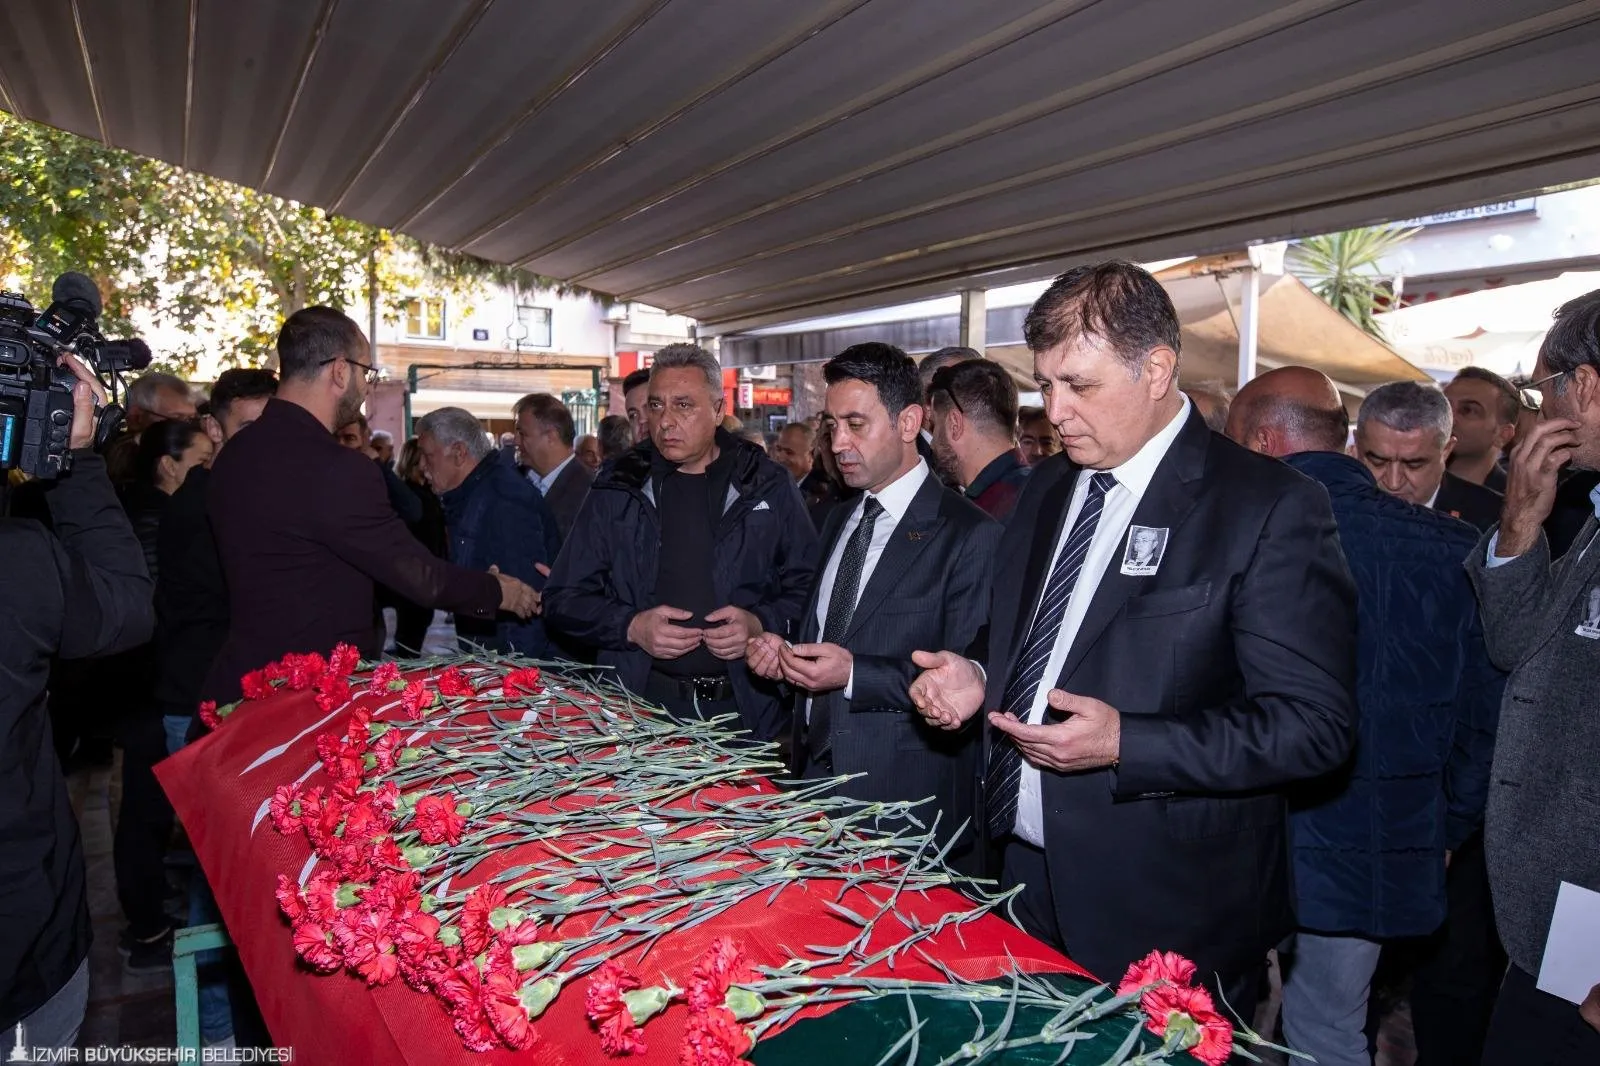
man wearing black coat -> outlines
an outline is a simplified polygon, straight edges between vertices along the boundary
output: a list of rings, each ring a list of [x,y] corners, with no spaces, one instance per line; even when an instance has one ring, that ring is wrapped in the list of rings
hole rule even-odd
[[[79,659],[133,648],[148,640],[153,628],[152,589],[140,546],[111,486],[103,459],[90,450],[95,427],[94,402],[105,397],[88,372],[71,359],[77,378],[69,443],[73,450],[73,468],[42,492],[53,518],[53,533],[34,520],[0,519],[0,690],[0,889],[0,1029],[9,1033],[20,1020],[28,1046],[72,1048],[87,1004],[90,931],[84,858],[79,831],[53,744],[45,696],[52,658]]]
[[[1431,383],[1404,381],[1382,385],[1365,396],[1358,413],[1355,440],[1358,458],[1368,467],[1381,488],[1411,503],[1433,508],[1485,532],[1499,520],[1502,500],[1499,493],[1449,473],[1446,467],[1454,446],[1452,408],[1443,391]]]
[[[834,508],[823,527],[820,572],[793,644],[770,632],[751,643],[750,667],[768,678],[782,678],[801,692],[793,710],[791,762],[796,776],[812,778],[865,774],[839,785],[838,793],[864,801],[934,801],[916,813],[925,824],[938,812],[940,844],[973,815],[975,734],[941,732],[913,712],[908,689],[917,672],[910,653],[924,647],[967,646],[975,637],[987,614],[991,566],[1002,527],[932,473],[916,448],[924,411],[915,364],[902,350],[887,344],[867,343],[849,347],[824,366],[831,445],[846,483],[864,491],[857,501]],[[948,854],[959,869],[973,853],[971,828]]]
[[[649,439],[598,473],[544,589],[545,621],[554,633],[596,650],[599,663],[615,667],[621,684],[684,718],[736,713],[745,729],[761,740],[777,739],[783,727],[776,686],[746,670],[746,644],[760,633],[794,634],[808,597],[815,568],[816,537],[792,477],[759,448],[719,429],[723,404],[720,369],[713,356],[696,346],[681,343],[658,351],[650,373],[647,412]]]
[[[987,633],[969,651],[918,652],[912,702],[936,726],[984,729],[984,824],[1004,846],[1002,886],[1026,885],[1014,907],[1025,928],[1060,946],[1098,977],[1116,983],[1130,963],[1154,949],[1183,953],[1245,1019],[1253,1014],[1265,952],[1294,926],[1289,890],[1285,785],[1333,770],[1349,756],[1355,736],[1355,593],[1338,541],[1326,492],[1309,479],[1212,433],[1177,387],[1180,332],[1176,312],[1160,283],[1139,267],[1112,261],[1061,275],[1029,312],[1025,328],[1038,384],[1065,451],[1035,467],[995,555],[1015,564],[997,567]]]

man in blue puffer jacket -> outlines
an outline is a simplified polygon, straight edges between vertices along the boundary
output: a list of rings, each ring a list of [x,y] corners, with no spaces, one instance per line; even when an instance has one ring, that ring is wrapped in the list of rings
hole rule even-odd
[[[1283,1017],[1286,1042],[1324,1066],[1371,1065],[1365,1028],[1371,980],[1385,939],[1426,935],[1441,925],[1446,915],[1445,872],[1449,854],[1481,826],[1503,677],[1489,663],[1473,593],[1461,567],[1478,536],[1466,523],[1383,492],[1360,462],[1342,453],[1347,433],[1347,417],[1334,383],[1317,371],[1290,366],[1250,381],[1233,402],[1228,435],[1246,447],[1280,458],[1327,489],[1358,594],[1358,697],[1361,727],[1355,755],[1340,771],[1308,783],[1293,800],[1291,822],[1298,925],[1295,948],[1285,966]]]

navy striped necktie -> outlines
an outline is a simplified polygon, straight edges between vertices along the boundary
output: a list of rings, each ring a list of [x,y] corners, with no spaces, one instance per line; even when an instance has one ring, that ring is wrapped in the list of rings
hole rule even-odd
[[[1001,713],[1013,713],[1019,721],[1027,721],[1075,588],[1104,507],[1105,495],[1116,483],[1112,474],[1102,472],[1092,475],[1089,488],[1074,525],[1053,566],[1001,702]],[[992,839],[998,839],[1013,831],[1019,799],[1020,775],[1024,759],[1009,736],[994,729],[985,774],[985,794],[988,812],[987,823]]]

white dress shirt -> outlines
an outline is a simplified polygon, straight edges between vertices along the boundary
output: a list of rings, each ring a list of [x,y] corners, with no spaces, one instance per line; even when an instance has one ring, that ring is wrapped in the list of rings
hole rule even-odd
[[[1123,464],[1108,471],[1117,481],[1107,493],[1099,520],[1026,721],[1039,725],[1045,718],[1048,692],[1056,686],[1070,650],[1105,571],[1118,554],[1131,520],[1156,470],[1187,421],[1191,402],[1184,396],[1182,407],[1169,423]],[[1037,847],[1044,847],[1040,770],[1024,759],[1019,782],[1020,793],[1015,826],[1016,836]],[[1067,516],[1046,574],[1050,573],[1082,509],[1092,475],[1099,471],[1084,469],[1079,472]],[[1019,632],[1018,641],[1026,640],[1026,629]]]
[[[528,473],[529,479],[542,495],[547,495],[553,485],[567,465],[574,461],[576,453],[572,453],[564,460],[543,477],[538,476],[531,468]]]
[[[821,576],[815,618],[820,641],[824,632],[833,589],[844,550],[851,536],[859,524],[867,498],[876,498],[885,511],[875,521],[856,595],[857,604],[884,550],[930,473],[926,463],[920,458],[915,466],[877,494],[864,493],[841,529]],[[853,667],[851,677],[843,691],[844,698],[850,699],[853,686]],[[806,714],[809,722],[810,704],[808,699]]]

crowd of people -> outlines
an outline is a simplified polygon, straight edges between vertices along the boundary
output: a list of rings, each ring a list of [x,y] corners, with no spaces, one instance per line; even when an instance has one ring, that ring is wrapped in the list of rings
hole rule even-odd
[[[1229,392],[1206,384],[1181,389],[1181,333],[1170,298],[1145,270],[1113,261],[1062,274],[1031,309],[1024,327],[1042,407],[1022,407],[1010,373],[970,348],[944,348],[917,361],[888,343],[857,343],[826,362],[823,411],[771,434],[747,430],[724,407],[720,365],[704,348],[673,344],[621,383],[620,408],[584,437],[558,397],[524,396],[499,439],[465,409],[432,410],[399,447],[361,414],[375,372],[360,327],[330,307],[297,311],[278,335],[278,371],[227,370],[197,408],[183,380],[149,373],[130,387],[128,431],[47,494],[59,537],[83,536],[83,508],[97,507],[106,561],[144,600],[152,625],[83,622],[72,579],[50,620],[61,656],[121,652],[96,670],[119,685],[124,779],[115,860],[130,968],[168,966],[172,935],[162,858],[174,827],[150,767],[202,731],[197,704],[238,699],[242,674],[286,654],[353,644],[369,659],[385,654],[384,608],[393,608],[391,655],[430,651],[444,611],[461,646],[609,665],[618,683],[682,718],[726,716],[755,739],[776,742],[796,780],[840,779],[836,791],[864,801],[926,800],[956,868],[1022,887],[1014,911],[1027,930],[1108,978],[1154,947],[1184,953],[1239,1018],[1251,1020],[1273,948],[1283,970],[1283,1040],[1327,1066],[1371,1062],[1377,990],[1408,988],[1420,1064],[1600,1063],[1600,985],[1577,1007],[1535,986],[1560,884],[1600,890],[1600,733],[1591,680],[1600,661],[1600,292],[1560,308],[1527,384],[1468,368],[1447,385],[1395,381],[1351,401],[1321,372],[1284,366]],[[60,1015],[83,975],[82,860],[59,806],[37,723],[22,752],[39,856],[59,891],[0,994],[5,1019]],[[203,1035],[228,1040],[241,997],[237,983],[203,995]],[[197,878],[185,919],[212,917],[203,878]],[[111,483],[127,518],[111,529]]]

